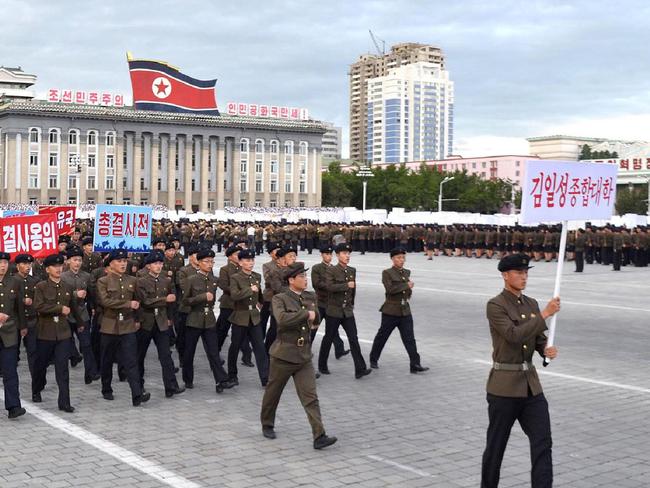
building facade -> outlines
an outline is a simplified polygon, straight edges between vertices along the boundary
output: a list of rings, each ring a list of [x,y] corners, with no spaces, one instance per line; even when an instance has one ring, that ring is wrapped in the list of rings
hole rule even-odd
[[[31,74],[25,73],[20,66],[16,68],[0,66],[0,99],[11,100],[28,100],[34,98],[35,94],[32,88],[36,81],[37,77]]]
[[[342,131],[341,127],[337,127],[332,124],[325,123],[327,130],[323,136],[322,147],[322,159],[324,163],[340,160],[342,156],[341,144],[342,136]]]
[[[419,170],[423,163],[430,167],[434,167],[438,172],[449,172],[464,171],[471,175],[475,175],[485,180],[496,179],[501,179],[512,182],[516,188],[521,188],[521,182],[524,176],[525,161],[539,158],[535,156],[525,155],[502,155],[498,156],[490,156],[469,158],[455,157],[438,160],[409,162],[404,164],[407,168],[415,171]],[[392,165],[384,163],[376,165],[376,167],[386,168]]]
[[[441,49],[437,47],[418,43],[401,43],[393,46],[388,54],[380,55],[373,55],[369,54],[363,55],[354,63],[350,65],[349,78],[350,100],[350,158],[355,161],[364,162],[367,149],[366,137],[367,129],[368,80],[378,77],[387,75],[390,69],[418,62],[425,62],[437,64],[444,69],[444,56]]]
[[[171,209],[207,212],[229,206],[320,206],[322,139],[326,129],[320,122],[223,115],[215,116],[144,111],[124,108],[64,104],[39,101],[8,101],[0,104],[0,202],[59,204],[76,202],[78,192],[81,203],[96,203],[165,205]]]
[[[542,159],[561,160],[578,160],[584,145],[588,145],[592,151],[605,151],[616,152],[619,157],[625,159],[643,157],[650,153],[650,143],[643,141],[630,141],[600,138],[577,137],[573,136],[557,135],[551,136],[534,137],[526,139],[529,143],[529,153],[538,156]]]
[[[383,163],[401,163],[410,161],[443,159],[452,153],[453,141],[454,84],[449,78],[449,73],[436,63],[417,62],[388,70],[388,75],[368,80],[367,124],[365,161],[372,164]]]

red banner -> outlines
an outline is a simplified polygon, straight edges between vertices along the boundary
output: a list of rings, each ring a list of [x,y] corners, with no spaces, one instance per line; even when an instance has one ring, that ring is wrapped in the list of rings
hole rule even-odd
[[[55,206],[39,205],[38,213],[41,215],[48,214],[55,214],[57,221],[57,227],[58,235],[73,235],[75,227],[76,217],[76,206]]]
[[[57,220],[56,215],[52,214],[46,214],[44,215],[38,215],[0,219],[0,246],[4,252],[11,254],[12,261],[17,254],[28,253],[37,258],[42,258],[55,253],[58,251],[58,243]]]

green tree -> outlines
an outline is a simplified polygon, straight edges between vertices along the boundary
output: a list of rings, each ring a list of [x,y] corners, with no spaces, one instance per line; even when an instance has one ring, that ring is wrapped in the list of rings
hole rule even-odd
[[[617,214],[622,215],[629,213],[644,215],[647,213],[648,207],[648,185],[637,186],[619,185],[617,187],[617,200],[615,205]]]
[[[579,160],[585,160],[592,159],[592,154],[591,149],[589,145],[586,144],[582,146],[581,152],[579,156]]]

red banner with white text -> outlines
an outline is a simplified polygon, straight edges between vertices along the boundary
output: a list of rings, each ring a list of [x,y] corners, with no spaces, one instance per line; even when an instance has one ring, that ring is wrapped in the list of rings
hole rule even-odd
[[[25,216],[0,219],[0,246],[3,252],[10,253],[12,261],[17,254],[28,253],[37,258],[43,258],[47,256],[58,252],[58,243],[57,220],[56,215],[52,214],[47,214],[43,215]]]
[[[41,215],[48,214],[56,214],[58,235],[73,235],[76,221],[76,206],[57,206],[39,205],[38,213]]]

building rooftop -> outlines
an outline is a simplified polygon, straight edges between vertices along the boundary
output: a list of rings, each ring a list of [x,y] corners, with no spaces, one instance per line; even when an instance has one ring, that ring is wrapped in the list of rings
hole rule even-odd
[[[108,119],[123,121],[144,122],[156,124],[167,124],[171,123],[209,127],[224,127],[256,129],[281,129],[312,133],[325,133],[327,129],[323,122],[314,120],[295,120],[242,116],[236,116],[223,114],[218,116],[183,113],[137,110],[132,107],[118,107],[91,105],[82,105],[36,100],[0,102],[0,117],[7,115],[36,115],[65,118],[70,117],[94,120],[104,120]]]
[[[549,136],[543,136],[527,138],[526,140],[530,142],[545,141],[547,140],[564,139],[579,141],[583,141],[594,142],[598,143],[608,141],[613,141],[631,144],[644,141],[628,141],[616,139],[604,138],[581,137],[577,136],[561,135],[553,135]]]

